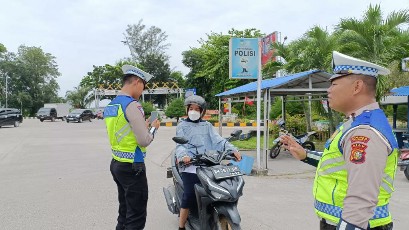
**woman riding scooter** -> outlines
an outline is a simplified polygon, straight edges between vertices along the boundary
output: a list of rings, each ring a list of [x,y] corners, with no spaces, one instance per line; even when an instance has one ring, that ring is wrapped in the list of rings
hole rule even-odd
[[[206,110],[206,102],[201,96],[193,95],[185,99],[184,105],[186,106],[186,111],[188,118],[177,125],[176,136],[183,137],[189,140],[190,145],[185,145],[177,144],[176,149],[176,155],[179,162],[184,162],[184,166],[179,169],[181,173],[184,188],[184,192],[181,204],[179,226],[179,230],[184,230],[189,213],[189,209],[193,210],[197,209],[196,199],[194,189],[194,185],[200,182],[196,173],[196,166],[189,165],[191,158],[197,153],[203,153],[207,150],[218,150],[216,151],[232,150],[237,161],[241,161],[241,155],[236,148],[217,133],[211,123],[201,120]]]

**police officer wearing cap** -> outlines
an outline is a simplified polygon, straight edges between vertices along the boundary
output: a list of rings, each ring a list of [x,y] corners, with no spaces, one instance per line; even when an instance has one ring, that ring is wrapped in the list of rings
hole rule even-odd
[[[104,117],[112,152],[112,158],[110,169],[113,179],[117,183],[119,207],[116,230],[137,230],[144,229],[147,215],[148,187],[144,159],[146,152],[146,148],[153,140],[156,132],[160,125],[160,123],[157,119],[150,124],[145,119],[145,115],[142,107],[138,100],[140,97],[147,83],[153,76],[133,66],[125,65],[122,68],[124,75],[122,81],[122,87],[118,96],[111,101],[104,111]]]
[[[348,56],[334,51],[333,58],[334,75],[330,78],[331,86],[327,91],[329,104],[331,108],[346,115],[348,120],[339,126],[335,132],[326,143],[324,152],[309,151],[304,149],[290,137],[284,136],[281,140],[294,157],[307,163],[317,167],[313,190],[315,211],[321,221],[320,229],[354,230],[361,229],[393,229],[392,219],[389,209],[389,201],[394,188],[393,183],[397,165],[398,145],[384,112],[380,108],[375,99],[377,76],[389,74],[389,70],[378,65]]]

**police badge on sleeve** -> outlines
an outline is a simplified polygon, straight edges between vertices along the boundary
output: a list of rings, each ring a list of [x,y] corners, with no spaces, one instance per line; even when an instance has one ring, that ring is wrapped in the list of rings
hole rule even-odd
[[[367,147],[367,143],[369,140],[369,138],[364,136],[353,136],[351,139],[352,144],[351,145],[352,151],[351,149],[350,160],[351,162],[357,164],[361,164],[365,162],[365,157],[366,153],[365,150]]]

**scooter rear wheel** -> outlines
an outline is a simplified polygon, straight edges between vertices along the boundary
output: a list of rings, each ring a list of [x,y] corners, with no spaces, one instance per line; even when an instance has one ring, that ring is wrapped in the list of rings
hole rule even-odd
[[[241,229],[240,225],[235,224],[230,222],[225,216],[222,215],[215,217],[216,221],[216,229],[219,230],[241,230]],[[217,215],[217,213],[214,214]]]
[[[269,153],[270,158],[274,159],[275,158],[279,155],[281,149],[281,145],[279,144],[278,144],[274,146],[270,149],[270,155]]]

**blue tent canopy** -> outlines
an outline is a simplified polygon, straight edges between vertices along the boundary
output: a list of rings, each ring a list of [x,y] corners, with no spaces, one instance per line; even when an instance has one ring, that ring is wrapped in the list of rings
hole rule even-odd
[[[271,93],[278,95],[286,95],[296,93],[300,93],[301,90],[297,92],[295,89],[308,89],[309,85],[308,78],[310,77],[312,78],[311,82],[314,88],[320,91],[324,91],[328,88],[330,84],[329,79],[332,75],[328,73],[320,70],[312,70],[281,77],[275,78],[262,80],[261,85],[261,90],[268,89],[272,89]],[[257,90],[257,81],[249,83],[218,94],[215,96],[219,97],[256,92]],[[303,92],[306,93],[307,90]],[[295,90],[293,91],[289,89]]]
[[[383,99],[384,100],[380,103],[386,105],[390,104],[393,105],[393,122],[392,129],[393,127],[400,149],[403,145],[403,133],[408,133],[409,129],[409,123],[408,121],[407,124],[407,128],[403,130],[399,129],[396,129],[397,127],[396,123],[397,119],[397,106],[400,104],[407,104],[409,109],[409,107],[409,86],[404,86],[390,90],[391,94]],[[408,111],[407,116],[409,122],[409,110]]]
[[[391,90],[392,93],[391,96],[409,96],[409,86],[401,86],[403,87],[396,88]]]

